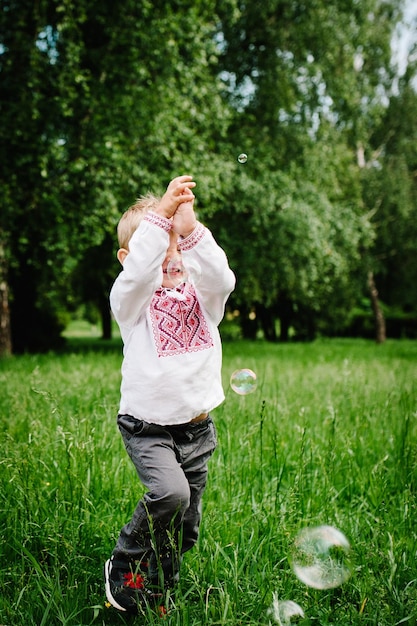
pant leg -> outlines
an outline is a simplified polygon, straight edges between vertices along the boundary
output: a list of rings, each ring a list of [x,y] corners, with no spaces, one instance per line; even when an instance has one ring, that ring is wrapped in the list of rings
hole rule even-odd
[[[148,490],[138,504],[129,523],[122,527],[113,555],[116,560],[128,560],[148,564],[148,577],[152,585],[172,586],[178,578],[181,554],[191,548],[197,540],[201,516],[201,499],[207,482],[207,464],[217,444],[215,427],[210,417],[201,423],[170,427],[164,427],[139,421],[129,416],[119,416],[118,423],[127,451],[134,464],[141,481]]]
[[[183,554],[194,546],[198,538],[202,507],[202,497],[206,486],[208,473],[208,462],[217,446],[217,436],[215,426],[210,416],[205,421],[195,424],[188,424],[179,428],[175,427],[170,428],[177,447],[182,469],[187,479],[190,489],[190,504],[184,514],[181,529],[181,543],[180,550]]]
[[[137,505],[130,522],[123,527],[113,552],[114,559],[134,561],[155,561],[155,550],[159,555],[172,542],[171,537],[180,526],[185,512],[190,504],[190,487],[178,459],[173,438],[166,428],[136,420],[129,416],[119,416],[118,423],[126,448],[140,479],[147,491]]]

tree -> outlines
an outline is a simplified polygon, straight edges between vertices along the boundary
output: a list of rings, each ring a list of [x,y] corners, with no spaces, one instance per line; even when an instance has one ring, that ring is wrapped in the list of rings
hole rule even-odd
[[[7,200],[1,230],[8,269],[3,272],[11,292],[11,328],[14,351],[49,349],[59,343],[61,327],[60,314],[77,299],[70,289],[71,277],[80,263],[87,262],[89,250],[101,250],[101,261],[96,271],[107,275],[113,265],[115,226],[122,210],[150,187],[162,189],[171,177],[199,162],[204,176],[214,172],[212,152],[218,137],[224,134],[224,109],[214,75],[215,57],[213,3],[183,2],[181,12],[176,11],[175,3],[125,0],[117,5],[111,1],[77,2],[44,0],[34,5],[28,0],[10,1],[3,6],[0,53],[5,99],[0,133],[5,147],[1,160],[4,195]],[[79,272],[80,280],[91,280],[91,274]]]
[[[417,253],[415,243],[417,239],[417,184],[416,180],[417,166],[417,94],[413,84],[416,69],[411,65],[398,86],[398,93],[392,97],[379,127],[375,129],[371,140],[375,158],[369,162],[363,173],[364,199],[373,216],[373,223],[376,234],[375,244],[372,251],[372,266],[379,284],[381,298],[387,305],[410,312],[417,308]]]
[[[255,267],[260,268],[264,256],[269,258],[269,267],[280,268],[280,279],[256,283],[256,289],[248,289],[247,298],[252,297],[252,309],[259,308],[259,302],[270,311],[261,311],[271,328],[274,315],[280,316],[285,338],[289,321],[299,326],[307,319],[309,327],[304,332],[311,336],[315,331],[311,322],[318,318],[340,328],[350,306],[355,288],[362,293],[367,281],[366,251],[372,240],[360,183],[360,158],[369,148],[370,136],[384,114],[384,97],[392,76],[390,64],[390,39],[396,21],[400,14],[401,2],[382,2],[378,0],[335,2],[294,3],[289,0],[274,0],[268,3],[236,2],[235,12],[222,13],[223,52],[221,65],[235,113],[230,135],[243,150],[256,159],[252,177],[258,184],[250,201],[266,198],[273,210],[279,206],[274,196],[279,195],[279,186],[272,193],[276,172],[285,172],[298,186],[296,193],[291,194],[291,212],[283,212],[279,220],[261,224],[245,218],[237,223],[234,236],[252,241],[266,238],[263,255],[257,250]],[[272,249],[288,250],[287,268],[271,250],[272,239],[275,243]],[[320,242],[338,254],[330,260],[318,252]],[[228,228],[228,240],[233,239],[233,232]],[[332,246],[332,235],[339,244]],[[291,213],[294,220],[283,218]],[[280,314],[277,302],[282,304]],[[262,213],[268,215],[264,205]]]
[[[41,335],[53,332],[53,324],[46,303],[36,296],[38,279],[43,280],[48,273],[47,245],[44,239],[46,233],[53,235],[53,211],[42,211],[45,198],[49,193],[43,173],[43,159],[50,142],[49,134],[56,124],[57,112],[53,96],[55,73],[46,54],[42,53],[37,44],[40,25],[46,23],[45,3],[15,2],[5,1],[1,14],[1,66],[2,94],[0,138],[1,182],[4,200],[0,232],[3,257],[1,282],[8,285],[11,298],[11,320],[10,324],[12,335],[17,325],[22,327],[18,337],[14,337],[13,346],[17,350],[34,327],[34,337],[42,341]],[[40,312],[44,312],[44,323],[38,326]]]
[[[266,337],[275,339],[275,320],[280,319],[282,338],[288,334],[289,323],[304,335],[341,327],[355,295],[366,283],[370,260],[376,258],[369,226],[369,199],[360,183],[372,172],[361,165],[371,162],[379,131],[385,122],[385,104],[392,75],[390,64],[390,36],[400,13],[401,1],[318,0],[314,2],[215,0],[120,0],[80,0],[75,5],[69,0],[5,0],[0,13],[0,61],[3,98],[0,121],[0,160],[4,205],[0,226],[0,258],[1,332],[6,336],[10,325],[14,351],[49,349],[59,343],[64,313],[83,299],[95,303],[101,313],[104,335],[109,335],[108,290],[115,270],[115,227],[122,211],[142,192],[162,191],[171,176],[188,171],[198,177],[198,211],[227,249],[239,279],[234,301],[262,322]],[[393,152],[390,164],[395,175],[400,164],[399,153]],[[246,165],[236,163],[240,151],[250,155]],[[10,350],[10,342],[1,340],[3,352]],[[250,242],[250,250],[242,251],[242,242]],[[383,267],[373,274],[381,280]],[[7,322],[9,295],[11,323]]]
[[[318,330],[324,330],[329,322],[334,327],[343,328],[343,316],[346,302],[355,302],[357,282],[361,275],[361,249],[369,245],[372,235],[369,222],[356,207],[330,201],[324,192],[303,178],[303,172],[294,170],[291,175],[268,172],[249,177],[244,172],[236,176],[237,182],[232,189],[227,208],[222,213],[223,226],[218,230],[238,279],[236,290],[232,297],[233,303],[248,314],[256,314],[267,339],[276,340],[275,319],[280,319],[281,339],[287,339],[290,325],[294,326],[309,319],[309,324],[303,329],[299,328],[299,336],[311,337]]]

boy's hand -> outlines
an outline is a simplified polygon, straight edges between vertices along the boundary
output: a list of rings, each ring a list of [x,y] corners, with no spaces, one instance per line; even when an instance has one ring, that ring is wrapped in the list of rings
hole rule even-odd
[[[175,212],[172,219],[172,230],[185,238],[190,234],[191,234],[195,227],[197,222],[194,210],[194,201],[195,197],[191,190],[187,188],[182,195],[182,200]]]
[[[154,210],[157,213],[168,219],[172,218],[180,205],[184,202],[188,204],[191,203],[191,209],[192,207],[192,201],[194,200],[194,196],[191,190],[197,184],[192,181],[192,176],[184,175],[173,179],[169,184],[166,191],[162,197],[158,207]]]

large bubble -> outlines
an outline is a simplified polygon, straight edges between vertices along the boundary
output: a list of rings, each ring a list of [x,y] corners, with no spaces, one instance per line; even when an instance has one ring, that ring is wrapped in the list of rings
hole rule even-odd
[[[324,525],[316,527],[301,529],[295,540],[291,557],[291,562],[293,570],[298,579],[309,587],[322,590],[337,587],[347,581],[352,572],[352,565],[350,543],[342,532],[331,526]]]
[[[202,271],[201,267],[196,260],[187,261],[186,270],[187,278],[187,282],[191,283],[194,287],[198,285],[201,279]]]
[[[187,282],[193,284],[194,286],[198,285],[201,278],[201,268],[198,262],[194,260],[190,260],[185,267],[182,257],[178,255],[172,258],[167,265],[167,275],[171,282],[173,287],[177,287]]]
[[[240,395],[247,395],[255,391],[257,384],[257,376],[251,369],[245,368],[234,371],[230,379],[230,385],[232,389],[236,393]]]
[[[167,276],[171,282],[173,287],[177,287],[186,282],[187,274],[180,256],[174,256],[169,262],[166,269],[167,273]]]

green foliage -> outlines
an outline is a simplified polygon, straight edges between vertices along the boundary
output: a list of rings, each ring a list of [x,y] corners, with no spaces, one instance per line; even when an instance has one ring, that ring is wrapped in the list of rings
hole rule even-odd
[[[8,201],[1,225],[2,236],[6,239],[10,269],[9,277],[13,299],[12,320],[15,350],[36,348],[36,329],[32,327],[32,337],[25,335],[23,310],[28,317],[35,312],[55,311],[72,304],[71,278],[78,264],[84,265],[99,249],[102,261],[96,267],[98,284],[107,281],[101,289],[102,298],[112,283],[107,274],[114,269],[115,226],[121,213],[137,196],[150,188],[160,192],[172,176],[187,170],[200,159],[202,176],[206,165],[213,171],[208,155],[223,132],[221,91],[213,75],[216,61],[213,37],[214,27],[210,4],[187,3],[187,9],[177,13],[172,5],[125,1],[122,9],[111,2],[49,3],[33,6],[32,2],[11,3],[3,12],[2,50],[3,72],[8,105],[2,121],[2,137],[14,158],[4,157],[3,184]],[[91,290],[91,282],[81,282],[75,300]],[[22,183],[16,173],[30,171]],[[33,287],[32,293],[25,293],[28,278]],[[28,101],[28,85],[34,98]]]
[[[225,227],[218,226],[219,216],[215,215],[212,226],[227,251],[231,265],[238,277],[236,290],[231,301],[240,308],[249,303],[255,308],[259,305],[279,311],[279,303],[288,298],[301,309],[307,310],[334,327],[342,310],[354,302],[364,280],[361,251],[369,246],[372,239],[372,231],[369,222],[356,203],[345,204],[335,198],[331,203],[325,192],[304,179],[301,172],[293,170],[290,176],[283,173],[257,173],[255,182],[251,170],[249,159],[244,172],[237,172],[237,180],[226,209],[221,212]]]
[[[229,204],[238,215],[234,219],[228,210],[223,239],[240,279],[235,297],[238,305],[250,310],[262,306],[270,310],[268,316],[283,317],[282,308],[300,326],[306,327],[306,317],[314,324],[313,332],[335,332],[347,323],[347,312],[357,295],[364,292],[369,260],[367,253],[372,246],[370,215],[366,215],[358,154],[367,146],[373,130],[380,127],[385,108],[384,97],[391,87],[390,37],[401,7],[399,2],[330,2],[297,3],[276,0],[261,4],[236,2],[236,10],[221,12],[223,41],[221,65],[235,111],[235,118],[229,132],[229,142],[249,155],[245,173],[236,178]]]
[[[374,160],[363,174],[364,198],[367,205],[373,215],[372,219],[376,234],[374,250],[374,265],[377,273],[381,296],[387,304],[401,306],[408,312],[415,310],[417,303],[417,252],[415,244],[417,237],[417,183],[416,179],[417,165],[417,93],[410,83],[404,79],[401,93],[391,99],[383,124],[372,138],[372,144],[375,150]]]
[[[275,318],[277,302],[283,295],[302,327],[299,312],[317,317],[317,324],[335,328],[357,290],[362,296],[365,275],[377,258],[391,258],[400,241],[408,251],[403,270],[383,259],[379,277],[392,276],[391,299],[402,298],[413,280],[413,232],[409,228],[414,196],[414,140],[404,132],[403,116],[412,126],[415,92],[411,86],[416,67],[411,61],[402,80],[397,80],[398,98],[393,98],[391,89],[396,69],[390,65],[390,40],[402,12],[403,0],[323,1],[304,3],[281,0],[264,2],[167,0],[157,2],[64,0],[5,0],[0,11],[0,65],[2,82],[0,175],[3,201],[0,234],[9,267],[2,279],[10,284],[13,341],[15,351],[48,349],[60,335],[62,313],[89,299],[105,318],[104,302],[115,271],[115,227],[121,212],[146,190],[161,192],[172,176],[187,172],[196,176],[199,215],[221,238],[238,272],[245,264],[235,299],[249,310],[261,302]],[[371,161],[376,150],[382,175],[362,174],[357,155]],[[394,241],[388,225],[392,213],[400,224]],[[238,247],[243,240],[253,248],[243,262]],[[250,156],[246,167],[237,166],[236,157],[242,150]],[[376,240],[370,237],[368,208],[375,217]],[[382,205],[372,206],[372,190],[385,199]]]
[[[401,3],[395,0],[388,2],[369,0],[360,3],[350,0],[344,2],[320,0],[307,3],[299,3],[288,0],[274,0],[261,4],[236,0],[236,11],[227,10],[221,13],[225,42],[223,58],[225,70],[233,73],[238,94],[243,96],[248,82],[254,87],[253,96],[248,107],[262,124],[267,124],[274,140],[281,130],[278,121],[297,124],[307,129],[312,127],[316,116],[328,117],[352,131],[351,146],[364,139],[366,115],[374,121],[374,114],[381,104],[375,96],[375,89],[387,86],[390,76],[390,38],[394,24],[401,16]]]
[[[226,400],[214,413],[220,446],[211,460],[200,539],[196,547],[185,555],[179,589],[168,602],[170,610],[164,622],[171,625],[258,624],[269,626],[276,622],[269,612],[274,596],[299,603],[306,615],[301,624],[392,626],[398,624],[414,625],[417,612],[416,517],[417,436],[415,414],[417,395],[417,345],[410,341],[390,341],[377,347],[373,342],[332,340],[300,344],[269,344],[265,342],[225,342],[223,371]],[[127,521],[142,491],[117,431],[116,416],[119,393],[120,339],[105,351],[102,342],[71,341],[67,353],[16,357],[0,361],[1,487],[0,491],[1,567],[0,621],[11,626],[122,624],[124,620],[105,605],[102,565],[113,547],[120,527]],[[328,523],[340,529],[351,542],[354,574],[342,587],[325,591],[310,589],[295,578],[288,559],[298,529]],[[232,371],[248,366],[258,374],[258,388],[251,396],[236,396],[227,385]],[[150,611],[131,624],[160,624],[160,618]]]

